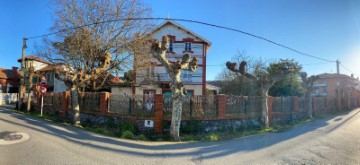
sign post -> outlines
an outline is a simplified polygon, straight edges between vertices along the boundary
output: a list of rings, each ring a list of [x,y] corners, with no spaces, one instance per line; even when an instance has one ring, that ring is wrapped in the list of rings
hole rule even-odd
[[[43,116],[43,95],[46,94],[47,90],[47,83],[43,81],[40,83],[40,87],[41,99],[41,116]]]

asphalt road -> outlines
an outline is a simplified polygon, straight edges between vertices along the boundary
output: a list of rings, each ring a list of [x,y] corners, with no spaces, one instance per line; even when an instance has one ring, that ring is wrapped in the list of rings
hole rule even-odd
[[[225,164],[344,164],[360,164],[360,108],[347,113],[333,117],[318,120],[314,122],[298,126],[285,132],[264,134],[224,141],[212,142],[188,143],[156,142],[143,142],[119,139],[99,135],[68,126],[50,123],[42,120],[11,112],[0,106],[0,132],[7,131],[12,131],[25,133],[30,136],[29,140],[21,143],[8,145],[0,145],[0,164],[114,164]]]

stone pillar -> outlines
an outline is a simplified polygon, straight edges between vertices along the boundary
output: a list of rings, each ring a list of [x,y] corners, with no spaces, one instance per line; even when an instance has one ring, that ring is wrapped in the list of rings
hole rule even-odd
[[[225,119],[226,117],[226,95],[220,94],[221,95],[217,95],[218,99],[218,119]]]
[[[108,111],[108,102],[110,95],[110,93],[108,92],[103,92],[99,94],[100,108],[99,106],[100,111],[100,115],[105,115]]]
[[[273,124],[273,116],[272,105],[273,101],[272,103],[272,97],[267,97],[267,102],[268,110],[269,122],[269,126],[272,126]]]
[[[162,123],[163,119],[163,107],[164,109],[163,100],[163,95],[161,94],[155,94],[154,99],[154,129],[155,133],[157,133],[161,134],[163,131],[163,127]]]
[[[62,118],[66,118],[67,117],[67,113],[69,109],[68,110],[69,104],[70,92],[68,91],[64,92],[63,91],[62,100],[62,107],[61,114],[60,114]]]

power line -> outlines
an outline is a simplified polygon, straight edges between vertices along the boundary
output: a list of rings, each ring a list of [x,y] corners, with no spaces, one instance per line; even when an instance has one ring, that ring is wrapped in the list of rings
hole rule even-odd
[[[305,53],[285,45],[257,35],[233,28],[217,25],[203,22],[194,20],[185,19],[171,18],[173,19],[159,17],[157,18],[123,18],[112,20],[102,21],[84,25],[72,28],[65,29],[50,33],[42,35],[30,37],[26,39],[31,39],[40,38],[52,35],[70,30],[77,29],[93,25],[105,23],[118,21],[137,20],[170,20],[175,21],[188,22],[200,24],[217,28],[224,29],[241,33],[258,39],[263,40],[270,43],[289,50],[305,56],[306,56],[320,60],[330,62],[337,62],[335,61],[329,60]]]
[[[346,70],[352,73],[353,73],[351,70],[346,67],[341,63],[339,64]]]
[[[302,65],[318,65],[325,64],[334,63],[332,62],[323,62],[319,63],[315,63],[301,64]]]

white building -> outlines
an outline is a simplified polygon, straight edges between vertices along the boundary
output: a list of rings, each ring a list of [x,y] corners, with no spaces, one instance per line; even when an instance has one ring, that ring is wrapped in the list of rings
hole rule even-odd
[[[181,58],[185,54],[189,54],[193,57],[197,57],[199,66],[195,72],[186,71],[182,71],[181,79],[189,95],[206,95],[206,60],[207,52],[212,43],[199,35],[184,27],[170,20],[166,20],[166,21],[159,25],[150,32],[150,37],[156,41],[161,41],[163,36],[167,36],[170,38],[170,42],[168,51],[166,55],[170,62],[174,62]],[[151,67],[147,68],[146,74],[151,76],[155,83],[150,84],[152,85],[140,85],[144,79],[137,76],[135,84],[130,91],[129,88],[116,86],[112,87],[112,93],[127,94],[164,94],[169,94],[171,91],[169,84],[171,80],[165,68],[161,63],[154,59]],[[134,69],[137,75],[145,72],[137,70],[134,67]]]
[[[47,90],[49,92],[62,92],[67,90],[67,88],[63,81],[61,81],[55,78],[55,74],[54,70],[57,65],[56,64],[52,64],[38,57],[34,56],[26,56],[25,59],[25,68],[30,68],[28,67],[33,66],[35,70],[35,72],[44,76],[45,76],[48,85]],[[34,82],[34,85],[38,85],[40,78],[38,77],[36,82]],[[21,58],[17,61],[21,63],[22,59]]]

